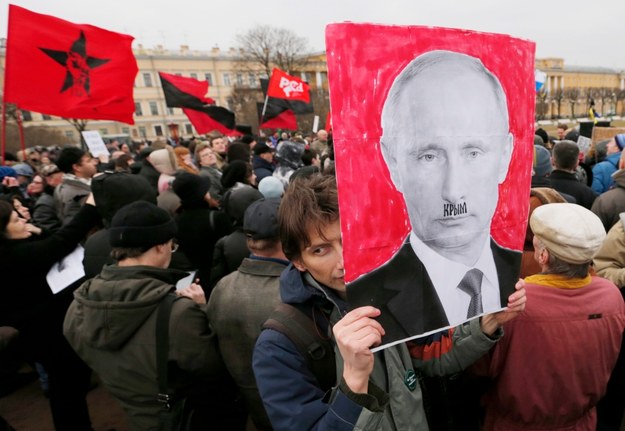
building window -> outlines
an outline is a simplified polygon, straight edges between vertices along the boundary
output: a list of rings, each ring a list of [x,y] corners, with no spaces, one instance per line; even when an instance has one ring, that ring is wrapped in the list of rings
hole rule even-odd
[[[174,115],[174,108],[170,107],[167,107],[167,111],[168,115]]]
[[[178,73],[175,73],[176,76],[182,76],[182,73],[176,72]]]
[[[234,98],[228,97],[226,101],[227,105],[229,110],[233,110],[234,100],[232,99]]]
[[[238,86],[242,86],[244,85],[243,74],[241,73],[237,73],[236,76],[236,81]]]
[[[248,73],[249,86],[253,88],[257,88],[258,86],[258,82],[256,78],[254,73],[250,72],[251,73]]]
[[[108,129],[106,128],[100,128],[99,131],[101,135],[105,135],[108,134]]]
[[[190,77],[194,79],[197,79],[198,77],[197,73],[190,73]]]
[[[68,140],[68,142],[73,142],[74,140],[74,131],[68,130],[66,130],[65,133],[65,135]]]
[[[128,127],[122,127],[122,129],[121,129],[123,134],[130,134],[130,128]]]
[[[147,136],[146,132],[146,128],[142,126],[140,126],[139,129],[139,133],[141,137],[141,138],[145,139]]]
[[[42,119],[45,120],[51,120],[51,116],[50,115],[42,114]]]
[[[161,125],[154,125],[154,127],[155,135],[160,137],[163,136],[163,129]]]
[[[143,114],[141,104],[140,102],[135,102],[135,115],[138,116],[142,116]]]
[[[191,124],[189,123],[185,123],[185,133],[188,135],[193,135],[193,128]]]
[[[228,73],[223,73],[222,78],[223,76],[223,84],[226,86],[230,86],[231,84],[230,78],[230,74]]]
[[[25,121],[32,121],[32,115],[30,111],[26,110],[22,110],[22,120]]]
[[[204,75],[205,79],[211,87],[213,84],[213,78],[212,73],[205,73]]]
[[[136,128],[133,128],[132,130],[132,134],[133,138],[137,138],[138,136],[138,132]]]
[[[159,115],[157,103],[158,102],[152,101],[149,102],[150,111],[151,115],[155,116],[158,115]]]
[[[146,87],[152,87],[153,85],[152,81],[152,77],[150,73],[143,73],[143,78],[145,86]]]

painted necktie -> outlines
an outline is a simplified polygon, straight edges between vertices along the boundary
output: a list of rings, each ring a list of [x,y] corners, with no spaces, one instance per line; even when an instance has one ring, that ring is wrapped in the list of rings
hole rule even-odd
[[[457,287],[472,297],[468,308],[467,319],[481,314],[483,311],[481,285],[483,274],[480,270],[474,268],[467,272]]]

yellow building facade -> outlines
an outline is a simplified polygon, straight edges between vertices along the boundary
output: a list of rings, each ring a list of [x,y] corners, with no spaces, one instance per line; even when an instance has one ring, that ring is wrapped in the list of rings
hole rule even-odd
[[[537,101],[536,112],[539,119],[586,117],[590,106],[591,99],[595,104],[595,108],[601,115],[608,116],[615,115],[620,116],[625,115],[625,71],[602,67],[574,66],[566,65],[564,60],[560,58],[545,58],[536,60],[536,68],[547,74],[543,90],[537,94]]]

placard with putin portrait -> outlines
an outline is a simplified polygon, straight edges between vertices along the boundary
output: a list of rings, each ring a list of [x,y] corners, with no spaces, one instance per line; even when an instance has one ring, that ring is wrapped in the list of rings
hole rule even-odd
[[[348,301],[353,308],[371,304],[382,311],[378,318],[385,331],[382,348],[441,330],[504,308],[518,278],[527,221],[533,145],[535,89],[534,74],[534,43],[504,35],[443,28],[343,23],[326,27],[328,73]]]

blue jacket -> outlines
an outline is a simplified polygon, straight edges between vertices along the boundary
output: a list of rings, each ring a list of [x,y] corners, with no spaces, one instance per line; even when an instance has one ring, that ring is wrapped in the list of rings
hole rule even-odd
[[[621,153],[619,152],[607,156],[605,160],[595,165],[592,170],[593,174],[592,188],[598,195],[608,190],[614,186],[614,181],[612,178],[612,174],[618,170],[618,166]]]
[[[275,169],[275,165],[267,161],[256,155],[255,154],[252,161],[254,173],[256,176],[256,183],[258,184],[264,178],[268,176],[272,176]]]
[[[469,365],[484,354],[494,345],[495,341],[485,336],[479,328],[479,319],[474,319],[471,323],[418,340],[411,346],[410,353],[406,344],[400,344],[376,353],[374,369],[370,379],[368,394],[352,394],[343,381],[327,394],[321,390],[314,376],[294,344],[282,333],[269,329],[263,331],[257,341],[254,352],[253,367],[259,391],[269,418],[275,431],[290,430],[306,431],[397,430],[428,430],[419,383],[409,388],[405,380],[411,371],[414,377],[416,369],[430,375],[444,375],[457,372]],[[281,301],[293,305],[321,301],[334,307],[327,330],[347,312],[347,304],[339,298],[333,290],[318,284],[307,274],[299,272],[292,264],[281,274],[280,285]],[[336,347],[337,377],[342,375],[342,360]],[[419,354],[427,349],[430,357],[432,351],[441,352],[433,359]],[[451,343],[455,347],[447,348]]]

